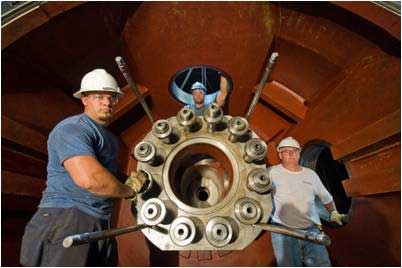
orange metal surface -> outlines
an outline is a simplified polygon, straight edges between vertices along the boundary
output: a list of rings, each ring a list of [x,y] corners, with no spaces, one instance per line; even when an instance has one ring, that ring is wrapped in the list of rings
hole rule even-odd
[[[329,249],[331,260],[333,266],[400,266],[401,246],[400,242],[401,232],[401,205],[401,197],[400,192],[367,197],[357,197],[353,199],[352,206],[352,216],[351,220],[346,226],[339,228],[325,228],[325,230],[332,239],[332,243]]]
[[[53,17],[63,12],[82,4],[83,2],[78,1],[72,2],[59,2],[55,1],[50,4],[46,3],[43,5],[33,10],[24,16],[20,19],[9,22],[6,26],[2,26],[2,37],[1,46],[3,50],[5,48],[23,36],[46,22]]]
[[[283,85],[275,81],[266,84],[263,91],[261,95],[261,99],[265,101],[296,121],[300,121],[304,119],[305,116],[308,109],[305,104],[305,99],[295,93]]]
[[[401,190],[401,185],[400,154],[401,153],[400,146],[400,141],[398,143],[382,148],[374,152],[369,153],[356,158],[353,158],[347,162],[347,166],[351,175],[351,179],[343,181],[344,188],[347,194],[352,197],[359,196],[366,196],[374,194],[392,192],[397,192]]]
[[[400,33],[401,23],[400,16],[389,12],[384,8],[375,3],[371,2],[361,2],[357,3],[352,1],[330,1],[334,4],[342,7],[365,18],[386,30],[388,32],[400,40]]]
[[[352,221],[343,228],[326,228],[334,243],[329,249],[333,266],[400,266],[400,21],[394,23],[391,16],[381,15],[377,8],[371,9],[372,3],[323,3],[209,2],[81,3],[65,4],[48,2],[42,8],[48,15],[34,13],[11,28],[2,29],[2,168],[4,180],[2,190],[2,265],[18,265],[19,248],[24,226],[36,209],[38,198],[38,178],[46,177],[46,137],[56,123],[68,116],[81,112],[81,103],[70,96],[79,86],[82,75],[92,68],[104,67],[116,77],[121,87],[126,84],[114,61],[115,56],[122,55],[130,66],[131,73],[136,82],[144,86],[155,119],[173,117],[182,106],[168,92],[168,82],[173,74],[189,65],[206,64],[220,68],[230,75],[234,83],[234,89],[227,101],[227,112],[231,115],[244,115],[251,100],[253,88],[258,82],[270,51],[278,51],[280,56],[270,78],[304,98],[306,102],[296,102],[282,91],[268,86],[250,118],[250,124],[254,131],[268,143],[267,163],[275,165],[279,162],[275,149],[277,142],[286,135],[292,135],[303,144],[316,139],[331,143],[334,157],[343,161],[348,168],[350,178],[344,181],[346,191],[353,197]],[[184,266],[275,266],[269,234],[265,233],[243,251],[229,252],[160,252],[139,232],[118,237],[119,266],[173,265]],[[119,159],[119,170],[127,175],[136,167],[136,160],[130,155],[132,149],[151,128],[151,124],[131,94],[118,107],[118,117],[110,127],[121,139],[123,144]],[[135,223],[128,201],[122,200],[115,207],[114,222],[118,227]],[[384,142],[392,137],[392,144]]]
[[[132,89],[127,85],[125,87],[121,89],[124,94],[124,96],[117,104],[114,113],[113,121],[117,120],[120,117],[132,108],[138,104],[139,104],[139,101]],[[148,89],[143,86],[139,85],[137,85],[138,89],[145,99],[148,95]]]
[[[400,108],[394,111],[375,122],[358,131],[344,140],[337,143],[332,146],[331,149],[334,159],[338,159],[343,157],[353,152],[360,150],[368,145],[373,144],[387,138],[400,132],[401,127],[400,122]]]
[[[10,194],[19,196],[24,197],[29,196],[27,197],[41,198],[42,192],[45,188],[46,181],[43,179],[33,177],[13,172],[2,170],[1,175],[2,179],[1,182],[2,194]]]

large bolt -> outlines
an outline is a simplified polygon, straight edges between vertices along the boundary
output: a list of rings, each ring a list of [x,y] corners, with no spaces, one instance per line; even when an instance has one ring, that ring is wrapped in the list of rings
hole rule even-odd
[[[197,118],[193,110],[187,107],[183,107],[178,113],[176,116],[176,118],[179,124],[184,128],[186,132],[190,132],[192,126],[197,122]]]
[[[235,215],[238,220],[243,223],[249,225],[257,223],[260,219],[262,214],[262,210],[261,207],[257,201],[253,199],[245,197],[238,200],[235,205]]]
[[[153,124],[152,131],[153,135],[157,138],[161,140],[165,143],[170,143],[170,139],[169,137],[171,136],[173,129],[169,121],[162,119],[157,121]]]
[[[180,246],[184,246],[188,245],[193,242],[194,239],[196,234],[196,228],[194,223],[190,218],[186,217],[177,217],[172,223],[169,230],[169,234],[172,240],[176,245]]]
[[[149,171],[145,170],[142,171],[147,175],[147,179],[144,186],[142,188],[143,190],[139,193],[143,194],[146,193],[151,190],[154,184],[154,179],[152,175]]]
[[[215,131],[215,129],[216,125],[222,121],[224,115],[222,110],[217,103],[211,103],[204,111],[204,119],[207,123],[208,124],[207,127],[209,132],[211,133]]]
[[[225,246],[230,243],[234,236],[233,228],[228,219],[221,217],[218,216],[213,218],[208,221],[206,228],[206,235],[207,239],[211,245],[215,246],[220,248]]]
[[[244,159],[247,163],[250,163],[256,161],[263,160],[266,155],[267,151],[267,147],[264,141],[258,138],[254,138],[246,142],[244,149],[245,150]]]
[[[141,218],[145,224],[152,226],[159,224],[165,219],[167,212],[166,207],[162,200],[161,200],[157,198],[151,198],[146,201],[143,205],[141,209]]]
[[[233,117],[229,120],[228,125],[228,130],[230,134],[229,136],[229,140],[232,142],[236,142],[241,136],[245,135],[248,131],[248,122],[245,118],[241,117]]]
[[[247,181],[247,187],[251,190],[256,192],[260,194],[263,194],[267,192],[271,189],[272,183],[267,171],[264,169],[260,168],[256,168],[251,171],[248,176]]]
[[[135,146],[134,151],[134,157],[140,162],[148,163],[152,165],[155,163],[157,154],[156,148],[154,144],[150,142],[146,141],[142,141]]]

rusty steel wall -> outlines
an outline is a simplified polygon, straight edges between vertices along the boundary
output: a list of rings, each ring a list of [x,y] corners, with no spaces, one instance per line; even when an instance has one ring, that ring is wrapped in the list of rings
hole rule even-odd
[[[134,73],[134,78],[140,83],[147,86],[151,92],[158,92],[151,97],[155,103],[164,105],[155,105],[152,111],[164,118],[169,117],[172,110],[179,111],[180,105],[168,92],[168,82],[175,73],[191,65],[207,64],[220,68],[230,75],[233,81],[234,89],[228,102],[230,115],[244,115],[253,86],[258,82],[259,76],[273,38],[273,31],[276,27],[275,23],[277,19],[273,7],[264,4],[248,3],[238,3],[164,2],[162,3],[144,3],[128,20],[123,32],[123,36],[131,69]]]
[[[79,102],[70,96],[76,90],[82,75],[90,68],[102,66],[110,70],[123,87],[125,82],[112,58],[121,53],[129,64],[134,80],[148,89],[148,96],[155,119],[170,117],[182,107],[168,92],[168,83],[173,74],[185,67],[197,64],[213,65],[227,72],[234,82],[234,89],[227,102],[227,113],[231,115],[244,115],[267,59],[268,51],[276,50],[281,55],[270,78],[306,100],[301,104],[307,113],[300,118],[289,118],[289,114],[274,105],[268,91],[258,104],[249,124],[268,144],[267,162],[271,164],[279,163],[274,149],[279,139],[286,135],[292,135],[303,143],[318,139],[329,143],[335,158],[343,161],[348,168],[350,177],[344,185],[353,200],[354,218],[345,228],[326,228],[334,243],[329,249],[333,264],[343,266],[400,266],[400,51],[400,39],[395,30],[394,18],[385,16],[373,23],[368,20],[374,14],[367,1],[364,10],[347,2],[348,11],[335,4],[228,2],[169,2],[100,4],[95,2],[63,7],[60,3],[45,8],[51,16],[44,18],[39,27],[34,15],[27,22],[32,29],[25,36],[12,27],[1,33],[9,35],[2,51],[2,187],[2,210],[8,215],[3,218],[2,230],[9,233],[2,237],[2,265],[18,266],[19,245],[24,226],[40,197],[37,189],[29,191],[29,187],[19,187],[9,183],[14,181],[33,186],[41,184],[46,173],[46,135],[58,120],[81,111]],[[141,233],[127,234],[118,238],[120,266],[174,265],[181,266],[275,266],[269,232],[265,232],[243,251],[224,252],[210,251],[167,253],[156,250]],[[125,143],[118,162],[121,170],[127,174],[136,167],[136,161],[129,153],[150,129],[151,125],[138,109],[124,117],[112,127]],[[113,220],[118,227],[134,223],[128,201],[123,200],[117,203]],[[281,106],[286,107],[286,95],[283,96]],[[382,29],[374,24],[392,27]]]

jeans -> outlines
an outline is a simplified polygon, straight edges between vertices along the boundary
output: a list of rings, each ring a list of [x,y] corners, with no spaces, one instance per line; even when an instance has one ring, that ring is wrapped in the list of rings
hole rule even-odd
[[[116,240],[112,238],[92,242],[66,248],[63,247],[62,243],[65,237],[73,234],[103,230],[108,228],[108,222],[94,217],[83,212],[76,208],[40,208],[26,226],[21,248],[20,263],[24,266],[48,266],[52,267],[59,266],[117,266],[117,248]]]
[[[326,267],[331,266],[327,250],[325,246],[306,241],[280,234],[271,232],[272,243],[277,264],[277,266],[297,267],[306,266],[316,266]],[[316,226],[308,228],[302,230],[305,231],[312,231],[316,233],[320,233]]]

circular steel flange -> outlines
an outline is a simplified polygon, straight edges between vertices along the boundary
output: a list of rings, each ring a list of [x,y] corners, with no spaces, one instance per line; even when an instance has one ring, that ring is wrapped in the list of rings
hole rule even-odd
[[[247,129],[244,135],[238,137],[241,142],[231,142],[228,137],[232,135],[228,128],[229,122],[233,117],[224,115],[218,131],[210,132],[205,118],[201,116],[194,116],[194,125],[181,125],[179,115],[166,119],[171,125],[176,139],[174,143],[166,143],[150,132],[142,139],[153,144],[157,147],[157,156],[162,155],[164,160],[161,165],[155,165],[149,162],[138,162],[137,169],[146,170],[151,174],[154,180],[154,187],[147,193],[138,196],[138,200],[135,206],[140,215],[137,220],[139,224],[144,223],[142,212],[144,206],[148,206],[148,198],[156,197],[164,201],[167,212],[165,219],[157,226],[166,231],[150,228],[141,231],[155,246],[162,250],[214,250],[218,249],[231,250],[241,250],[250,245],[261,232],[261,230],[250,225],[242,223],[235,215],[235,206],[239,199],[247,197],[257,201],[261,208],[261,216],[259,222],[264,222],[268,221],[272,208],[272,201],[270,193],[260,194],[248,187],[248,176],[255,168],[267,169],[264,161],[258,161],[247,163],[244,159],[246,141],[258,137],[252,130]],[[185,246],[180,246],[178,241],[173,241],[172,236],[184,240],[187,235],[186,230],[192,230],[186,227],[180,229],[171,227],[174,220],[182,217],[191,219],[195,226],[196,232],[194,240]],[[224,223],[215,224],[209,232],[212,238],[207,239],[206,225],[214,218],[225,218]],[[243,213],[247,215],[247,205]],[[213,239],[220,241],[212,244]],[[176,229],[176,236],[172,235],[174,231]],[[229,240],[228,236],[233,236]]]
[[[238,220],[243,223],[249,225],[257,223],[260,219],[262,214],[262,210],[259,204],[256,200],[249,198],[245,197],[245,198],[240,199],[236,202],[235,207],[235,215]]]
[[[141,209],[141,218],[144,223],[148,225],[153,226],[160,224],[165,219],[167,212],[166,207],[163,201],[157,198],[151,198],[146,201],[143,205]]]
[[[226,218],[217,216],[211,219],[208,222],[205,229],[206,237],[209,243],[214,246],[220,248],[225,246],[229,244],[234,236],[233,235],[233,228],[229,221]]]
[[[263,194],[267,192],[271,189],[272,183],[271,179],[270,178],[266,169],[258,168],[257,169],[253,169],[249,174],[247,178],[247,187],[251,190],[256,192],[260,194]]]
[[[186,217],[177,217],[172,223],[170,227],[169,232],[170,237],[175,244],[179,246],[184,246],[188,245],[193,242],[194,239],[196,234],[196,227],[194,223],[190,218]]]

